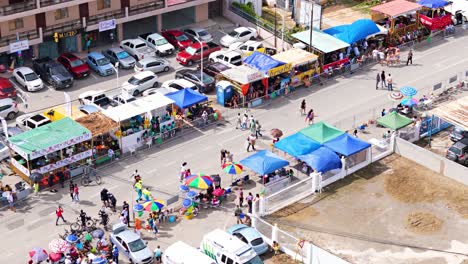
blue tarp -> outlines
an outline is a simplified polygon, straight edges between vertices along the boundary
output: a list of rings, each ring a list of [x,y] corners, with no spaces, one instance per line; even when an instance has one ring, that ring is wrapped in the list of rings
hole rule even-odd
[[[276,148],[285,152],[294,157],[310,153],[316,149],[320,148],[321,144],[300,133],[296,133],[292,135],[284,138],[274,144]]]
[[[339,136],[334,139],[324,143],[324,147],[325,146],[338,153],[345,156],[350,156],[372,146],[368,143],[364,141],[354,137],[346,133],[344,134]]]
[[[377,26],[372,20],[368,19],[359,19],[352,23],[353,24],[342,25],[330,28],[324,30],[322,31],[341,40],[346,43],[351,44],[363,39],[370,35],[380,32],[380,30]]]
[[[274,59],[268,55],[255,51],[249,56],[244,59],[244,62],[250,66],[255,68],[262,72],[266,73],[271,69],[285,64],[285,63]]]
[[[321,147],[309,154],[299,156],[298,159],[302,160],[311,167],[319,172],[324,173],[331,170],[341,168],[341,161],[337,154],[333,151],[325,147]]]
[[[442,0],[421,0],[417,3],[425,7],[433,9],[436,8],[440,8],[449,5],[449,2]]]
[[[264,175],[275,171],[288,165],[290,165],[288,161],[281,158],[275,154],[267,150],[261,150],[250,156],[240,161],[241,164],[249,168],[260,175]]]
[[[175,104],[179,107],[184,109],[189,107],[195,104],[203,102],[208,100],[207,96],[205,96],[189,88],[185,88],[185,89],[170,93],[165,95],[167,97],[173,100]]]

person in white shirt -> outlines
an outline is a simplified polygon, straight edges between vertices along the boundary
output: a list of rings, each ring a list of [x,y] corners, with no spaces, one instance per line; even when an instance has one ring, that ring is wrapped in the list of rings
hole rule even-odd
[[[108,157],[112,160],[114,157],[115,153],[110,147],[108,150]]]

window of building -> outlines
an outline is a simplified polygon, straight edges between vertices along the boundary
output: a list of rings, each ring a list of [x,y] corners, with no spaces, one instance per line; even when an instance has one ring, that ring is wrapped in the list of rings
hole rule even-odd
[[[23,19],[19,18],[17,19],[16,19],[9,21],[9,30],[11,31],[23,28],[24,26]]]
[[[55,20],[58,20],[63,19],[69,17],[69,15],[68,8],[63,8],[61,9],[57,9],[55,12]]]
[[[98,0],[97,2],[97,6],[98,10],[109,8],[111,7],[111,0]]]

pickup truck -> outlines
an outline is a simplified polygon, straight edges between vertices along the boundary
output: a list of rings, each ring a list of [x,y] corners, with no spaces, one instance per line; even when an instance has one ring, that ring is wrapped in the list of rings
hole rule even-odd
[[[97,91],[91,90],[93,91],[88,91],[83,93],[79,95],[79,101],[81,105],[91,105],[95,106],[100,109],[103,110],[123,104],[131,102],[136,100],[136,98],[126,93],[121,93],[120,90],[115,92],[111,91]]]
[[[199,61],[208,59],[209,55],[214,52],[217,51],[221,50],[221,46],[213,42],[203,43],[203,47],[202,45],[201,47],[199,42],[197,42],[189,46],[184,50],[179,52],[177,55],[176,59],[180,64],[185,65],[191,66],[195,62],[199,62]],[[201,48],[203,48],[203,53],[201,52]]]
[[[145,34],[139,35],[139,39],[144,41],[145,43],[146,41],[147,46],[155,50],[156,51],[156,55],[160,56],[171,55],[174,53],[174,46],[167,41],[164,37],[157,33],[147,33]]]
[[[53,86],[54,89],[68,88],[72,86],[74,81],[72,76],[66,69],[63,65],[55,61],[48,57],[38,59],[33,60],[33,67],[35,71],[44,81]]]
[[[140,39],[129,39],[121,41],[120,46],[120,47],[137,60],[140,60],[146,57],[153,56],[154,54],[153,55],[154,50],[147,46],[146,42]]]
[[[16,122],[16,126],[24,131],[34,129],[41,126],[48,124],[52,122],[49,118],[42,114],[26,114],[21,116],[17,117]]]

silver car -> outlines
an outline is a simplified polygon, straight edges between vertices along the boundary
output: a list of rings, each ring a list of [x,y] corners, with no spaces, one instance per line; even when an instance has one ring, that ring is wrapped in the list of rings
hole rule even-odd
[[[159,58],[149,57],[148,57],[138,61],[135,65],[135,72],[150,71],[154,72],[155,73],[164,72],[168,72],[170,68],[170,64],[167,60]]]
[[[0,99],[0,117],[11,120],[15,118],[19,111],[17,107],[17,103],[13,100],[10,98],[6,98],[4,99]]]
[[[21,86],[30,92],[34,91],[38,91],[44,87],[43,82],[39,77],[31,68],[25,67],[18,67],[20,68],[16,68],[13,72],[13,76],[14,78],[19,84]]]
[[[129,259],[131,263],[138,264],[146,264],[154,262],[153,256],[153,252],[147,247],[147,243],[143,241],[139,235],[132,230],[129,230],[126,225],[120,223],[113,225],[113,231],[110,237],[110,239],[114,245],[116,245],[120,253],[125,256]]]
[[[213,41],[213,37],[206,29],[200,28],[188,28],[183,30],[183,32],[186,34],[193,40],[199,39],[202,42],[209,42]]]
[[[125,51],[122,49],[118,47],[113,47],[115,48],[110,48],[102,51],[102,54],[110,60],[113,65],[118,62],[119,64],[119,68],[126,69],[130,69],[134,67],[136,62],[136,60]]]

